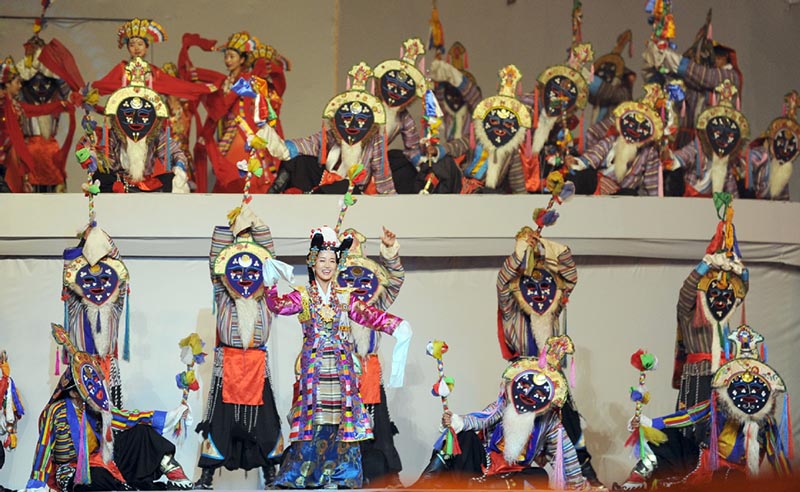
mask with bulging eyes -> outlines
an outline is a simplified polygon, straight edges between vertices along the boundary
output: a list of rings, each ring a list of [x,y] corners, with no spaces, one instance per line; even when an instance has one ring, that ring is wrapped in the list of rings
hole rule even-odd
[[[616,76],[616,65],[610,62],[606,62],[601,64],[595,69],[594,74],[595,77],[598,77],[602,80],[607,83],[611,83]]]
[[[736,122],[727,116],[715,116],[708,121],[705,131],[710,145],[714,153],[721,157],[727,156],[735,149],[739,142],[741,137],[741,130]]]
[[[576,105],[578,94],[577,86],[567,77],[560,75],[556,75],[547,81],[544,87],[544,91],[543,100],[547,114],[552,117],[560,115],[562,111],[568,112]]]
[[[651,139],[654,133],[652,122],[642,113],[635,111],[628,111],[621,116],[619,124],[621,136],[629,143],[644,143]]]
[[[791,162],[798,156],[798,136],[789,129],[787,128],[781,128],[772,139],[771,146],[774,157],[781,162]]]
[[[705,298],[708,309],[714,319],[719,322],[726,318],[729,313],[733,310],[736,304],[736,297],[732,285],[729,283],[723,288],[718,280],[712,280],[705,294]]]
[[[233,255],[226,264],[225,275],[228,285],[237,293],[244,298],[249,298],[259,291],[263,284],[262,263],[258,257],[250,253],[244,252]]]
[[[94,265],[86,265],[79,269],[76,276],[76,283],[80,288],[85,299],[98,306],[102,305],[112,297],[116,291],[119,285],[119,278],[116,271],[107,264],[101,261]]]
[[[334,115],[334,123],[336,131],[345,143],[352,145],[360,142],[368,135],[374,124],[375,119],[372,110],[368,105],[355,101],[343,104],[337,109]]]
[[[151,102],[143,98],[136,96],[124,98],[117,108],[116,115],[117,121],[121,129],[126,136],[135,142],[147,137],[153,128],[157,120],[154,106]]]
[[[380,286],[378,275],[370,269],[359,265],[352,265],[341,271],[337,277],[337,283],[342,287],[355,289],[350,294],[361,301],[368,302],[375,296]]]
[[[548,271],[544,269],[535,269],[530,276],[524,275],[519,278],[519,290],[522,297],[526,304],[532,308],[535,313],[541,315],[548,311],[555,300],[558,289],[553,275]]]
[[[736,375],[731,379],[727,389],[727,394],[731,399],[736,408],[748,415],[756,414],[766,406],[769,400],[771,394],[770,385],[758,374],[757,370],[752,369]]]
[[[465,105],[465,101],[460,91],[455,87],[449,83],[445,82],[439,82],[444,89],[444,99],[445,105],[449,108],[452,113],[456,113]]]
[[[35,103],[44,103],[50,101],[58,87],[57,79],[45,76],[41,72],[37,72],[31,79],[22,82],[22,90],[25,100]]]
[[[380,91],[382,100],[390,107],[397,108],[402,107],[408,103],[416,94],[416,84],[412,77],[402,70],[393,69],[388,71],[380,77]]]
[[[517,115],[513,112],[505,108],[494,108],[489,111],[483,119],[483,127],[487,137],[494,146],[500,148],[509,142],[520,130],[520,125]]]
[[[549,378],[540,372],[530,370],[526,370],[515,376],[511,383],[511,396],[514,408],[518,414],[533,412],[538,413],[548,408],[553,399],[554,389],[554,384]]]

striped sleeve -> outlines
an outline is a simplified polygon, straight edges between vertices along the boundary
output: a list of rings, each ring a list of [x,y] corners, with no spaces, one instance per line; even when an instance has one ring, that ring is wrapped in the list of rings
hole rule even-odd
[[[498,400],[494,401],[482,410],[478,412],[474,412],[461,416],[464,423],[464,430],[471,430],[473,431],[489,429],[502,419],[504,398],[501,396]]]
[[[308,137],[292,139],[286,141],[287,147],[289,148],[292,159],[298,155],[319,156],[321,152],[322,136],[322,131],[319,131]],[[335,141],[332,132],[326,129],[327,134],[328,148]]]
[[[381,243],[381,250],[380,259],[382,264],[389,273],[389,284],[376,304],[376,306],[383,310],[388,310],[396,299],[404,282],[405,276],[405,272],[397,250],[391,251]]]
[[[482,93],[480,87],[468,77],[464,75],[462,82],[458,88],[467,106],[469,115],[472,115],[475,108],[482,99]]]
[[[251,228],[251,234],[254,242],[260,245],[266,249],[275,257],[274,243],[269,226],[265,225],[260,226],[255,226]]]
[[[162,431],[165,419],[166,412],[151,410],[147,411],[129,410],[125,410],[116,408],[112,408],[112,428],[115,430],[125,430],[140,424],[149,425],[153,426],[159,433]]]
[[[444,143],[443,147],[447,155],[455,158],[468,153],[470,149],[468,140],[463,137],[459,137],[448,141]],[[468,124],[472,124],[471,122]],[[440,156],[440,158],[444,156]]]
[[[178,139],[176,138],[167,139],[167,132],[161,131],[156,149],[156,155],[166,167],[167,165],[167,150],[169,153],[169,161],[170,167],[179,167],[188,172],[187,159],[181,147]],[[169,142],[169,146],[167,149],[167,142]]]
[[[558,435],[560,430],[561,434],[561,447],[563,459],[563,468],[568,489],[582,489],[586,488],[586,480],[582,474],[580,465],[575,448],[566,431],[559,420],[555,420],[546,437],[546,453],[548,460],[555,469],[557,465],[553,462],[557,454],[559,442]]]
[[[36,488],[43,487],[47,482],[50,475],[53,471],[54,466],[52,457],[54,448],[55,440],[56,421],[60,419],[66,421],[65,405],[64,400],[61,400],[49,405],[41,415],[39,419],[39,438],[35,448],[33,465],[29,481],[26,488]]]
[[[595,123],[588,128],[586,132],[586,140],[584,148],[588,149],[594,146],[598,142],[607,136],[608,132],[614,125],[614,120],[612,115],[608,115],[608,116]]]
[[[400,130],[404,145],[404,154],[409,161],[418,168],[421,157],[420,143],[421,137],[415,121],[408,111],[409,110],[403,110],[400,116],[401,120],[401,126]]]
[[[605,160],[613,145],[615,138],[616,137],[608,136],[598,141],[598,142],[594,145],[586,150],[580,158],[587,166],[597,170],[604,167]]]
[[[741,81],[738,73],[733,68],[716,68],[708,67],[684,57],[682,60],[678,69],[678,74],[689,84],[707,91],[712,91],[726,79],[739,89],[741,88]]]
[[[232,232],[228,226],[216,226],[212,234],[211,248],[209,253],[210,267],[212,273],[212,277],[214,277],[213,273],[215,261],[221,250],[233,243],[234,237]]]
[[[525,258],[519,259],[514,252],[512,255],[508,256],[499,270],[496,285],[498,300],[498,308],[500,309],[504,321],[508,321],[517,313],[518,309],[514,300],[510,283],[517,275],[517,271]]]
[[[577,267],[573,256],[569,247],[565,247],[558,256],[559,273],[566,282],[565,293],[568,296],[574,288],[578,280]]]
[[[704,419],[710,415],[710,400],[706,400],[685,410],[681,410],[672,414],[658,418],[652,419],[652,427],[657,429],[674,428],[680,428],[690,426],[699,421]]]

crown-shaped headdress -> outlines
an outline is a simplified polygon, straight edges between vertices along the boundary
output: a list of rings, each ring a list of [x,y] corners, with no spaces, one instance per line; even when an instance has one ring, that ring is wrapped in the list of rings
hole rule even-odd
[[[127,45],[130,38],[138,37],[143,39],[147,42],[148,46],[153,43],[167,41],[167,34],[163,27],[158,23],[149,19],[143,19],[135,18],[121,25],[118,31],[118,47],[121,48]]]
[[[400,59],[386,60],[377,65],[374,70],[374,76],[379,79],[390,70],[400,70],[404,72],[414,81],[416,88],[416,95],[421,98],[424,96],[427,85],[423,69],[418,68],[417,63],[417,59],[424,56],[425,50],[423,43],[417,38],[409,38],[402,43]]]

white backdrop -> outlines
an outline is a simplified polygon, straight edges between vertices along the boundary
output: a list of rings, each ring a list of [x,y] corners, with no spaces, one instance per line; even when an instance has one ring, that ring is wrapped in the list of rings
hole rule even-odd
[[[633,462],[622,445],[626,437],[625,424],[633,410],[626,391],[639,375],[627,362],[631,353],[642,346],[654,352],[662,363],[647,381],[654,398],[645,413],[655,416],[672,411],[676,394],[670,387],[677,293],[681,283],[696,262],[628,258],[578,257],[579,281],[569,304],[569,330],[577,349],[577,375],[576,400],[587,421],[587,442],[601,479],[607,483],[623,480]],[[388,391],[390,411],[401,432],[396,441],[405,468],[400,478],[410,484],[426,464],[441,413],[441,403],[429,393],[437,375],[434,361],[425,355],[425,343],[434,337],[446,340],[451,348],[445,359],[446,372],[457,380],[450,407],[461,413],[478,410],[495,398],[504,364],[496,340],[495,275],[503,257],[420,258],[405,258],[407,281],[392,311],[410,320],[415,331],[408,362],[405,388]],[[211,345],[214,331],[207,263],[201,259],[126,259],[131,275],[132,362],[121,364],[128,408],[170,409],[181,400],[173,378],[181,369],[177,340],[195,330]],[[8,455],[6,465],[0,472],[0,483],[8,487],[23,488],[30,470],[37,433],[37,418],[56,381],[53,371],[55,346],[49,335],[49,323],[62,321],[59,281],[62,263],[56,259],[0,259],[0,278],[4,278],[0,309],[0,346],[9,352],[12,372],[28,412],[19,427],[19,448]],[[794,354],[800,315],[794,304],[800,293],[800,271],[774,264],[751,264],[751,290],[747,300],[748,322],[764,334],[769,346],[770,363],[785,377],[790,393],[797,394],[800,360]],[[279,412],[285,416],[290,405],[293,362],[302,341],[299,326],[294,317],[278,319],[270,343],[271,365]],[[252,489],[257,485],[255,473],[225,472],[214,482],[218,489]],[[177,458],[196,479],[199,442],[193,434],[179,449]],[[196,422],[201,418],[211,363],[201,367],[202,389],[190,398]],[[295,267],[298,282],[304,279],[304,267]],[[386,361],[393,343],[388,342],[383,346]],[[299,257],[283,259],[302,266]],[[800,429],[800,423],[795,412],[794,429]],[[507,239],[508,250],[513,248],[513,239]]]

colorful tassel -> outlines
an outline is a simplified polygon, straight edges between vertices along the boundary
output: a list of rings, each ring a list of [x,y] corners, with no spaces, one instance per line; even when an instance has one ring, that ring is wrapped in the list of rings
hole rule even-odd
[[[166,146],[165,150],[166,158],[166,167],[167,171],[171,171],[172,164],[171,161],[170,143],[171,137],[171,127],[169,117],[166,120]]]
[[[709,445],[709,464],[712,471],[716,471],[719,467],[719,430],[717,424],[717,408],[716,393],[712,393],[711,400],[711,433]]]
[[[533,98],[534,102],[533,103],[533,127],[535,130],[538,126],[539,108],[538,110],[539,104],[539,95],[538,86],[534,89]]]
[[[55,357],[55,370],[54,375],[56,376],[60,376],[61,371],[60,362],[60,348],[56,346]]]
[[[539,349],[538,366],[542,369],[546,368],[547,364],[546,359],[546,348],[543,347]]]
[[[76,471],[74,481],[78,484],[87,484],[91,483],[91,479],[89,461],[88,440],[86,434],[87,430],[86,413],[86,409],[84,405],[81,418],[78,447],[78,453]]]
[[[123,359],[126,361],[130,361],[130,309],[129,305],[130,291],[130,287],[128,287],[127,292],[125,303],[126,303],[125,329],[123,351]]]
[[[321,145],[319,162],[323,165],[327,163],[327,156],[328,152],[327,145],[327,130],[326,125],[324,119],[322,123]]]
[[[576,384],[576,373],[575,362],[574,357],[570,357],[570,387],[574,388]]]
[[[554,481],[553,488],[556,490],[565,490],[566,483],[564,465],[563,445],[564,441],[563,436],[563,427],[559,427],[557,434],[557,445],[554,470],[553,469],[554,477]]]

